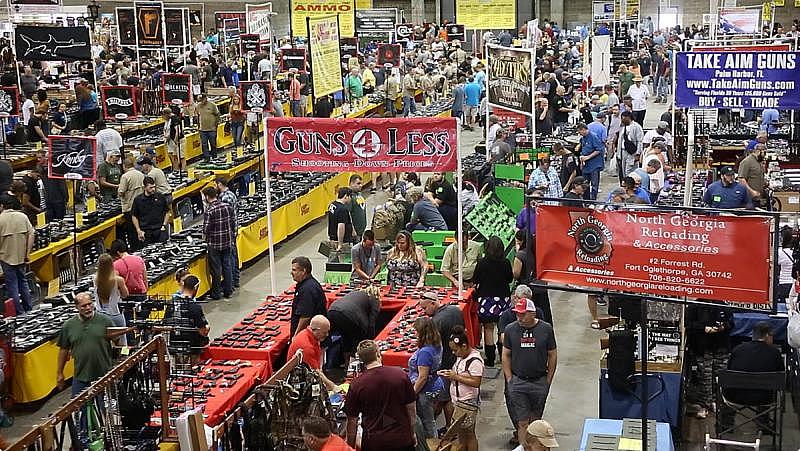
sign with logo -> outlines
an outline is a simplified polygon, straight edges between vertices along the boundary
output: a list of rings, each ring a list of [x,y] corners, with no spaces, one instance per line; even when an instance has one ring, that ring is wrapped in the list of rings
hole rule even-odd
[[[0,113],[4,113],[10,116],[18,116],[20,108],[19,101],[19,93],[16,86],[5,86],[0,88]]]
[[[28,61],[74,61],[78,60],[91,61],[91,45],[88,27],[83,26],[71,27],[19,26],[14,26],[14,42],[17,59]]]
[[[244,81],[240,82],[240,94],[242,101],[242,109],[246,112],[267,112],[272,110],[272,91],[271,82],[267,80],[261,81]]]
[[[447,38],[447,42],[451,42],[457,40],[461,42],[465,42],[465,26],[460,24],[450,24],[446,26]]]
[[[260,38],[258,34],[249,34],[242,34],[239,36],[241,52],[244,56],[250,53],[258,53],[260,50]]]
[[[725,34],[754,34],[759,32],[759,20],[761,11],[757,8],[731,7],[719,8],[719,25],[718,23],[719,32]]]
[[[281,72],[285,72],[292,68],[296,68],[299,72],[306,72],[306,50],[301,48],[290,48],[288,49],[281,49],[280,68]]]
[[[355,15],[355,25],[356,31],[394,31],[397,20],[397,8],[376,8],[365,10],[356,10]]]
[[[377,63],[378,67],[383,67],[387,64],[390,64],[394,67],[400,67],[400,57],[402,49],[400,44],[379,44],[378,46]]]
[[[238,19],[240,24],[243,24],[247,22],[247,17],[246,12],[241,11],[237,12],[214,12],[216,30],[220,30],[224,29],[225,19]]]
[[[174,99],[181,100],[184,104],[192,102],[191,85],[191,76],[187,74],[164,73],[161,77],[162,89],[162,100],[164,104],[172,104]]]
[[[800,109],[800,52],[711,52],[689,53],[684,52],[676,54],[676,106],[694,108]]]
[[[137,3],[135,5],[137,40],[137,45],[141,48],[163,48],[165,44],[163,20],[163,3]]]
[[[135,99],[135,88],[132,86],[101,86],[102,107],[105,119],[113,119],[118,114],[122,113],[126,114],[129,118],[137,117],[137,109]]]
[[[537,236],[536,243],[536,263],[538,278],[551,282],[637,293],[681,298],[685,297],[721,301],[749,302],[764,308],[771,308],[771,219],[762,217],[702,216],[683,212],[595,211],[558,206],[537,206],[536,211]],[[743,255],[747,256],[747,265],[732,264]]]
[[[311,58],[311,67],[314,97],[317,98],[343,90],[341,74],[340,59],[338,15],[331,15],[326,17],[320,17],[308,18],[309,49]]]
[[[50,135],[48,139],[49,152],[48,173],[50,178],[77,180],[96,180],[96,137]]]
[[[270,15],[272,12],[272,3],[263,3],[265,4],[251,5],[246,3],[246,20],[248,33],[258,35],[260,39],[265,40],[270,39]]]
[[[291,30],[293,35],[297,37],[307,37],[307,31],[306,18],[320,17],[335,14],[339,15],[339,30],[340,36],[347,37],[355,37],[355,32],[354,15],[355,9],[354,0],[290,0],[291,24]]]
[[[407,42],[414,39],[414,28],[413,24],[407,23],[395,24],[395,42],[401,43],[402,42]]]
[[[495,106],[531,116],[533,93],[532,51],[525,49],[514,49],[489,45],[488,49],[487,90],[489,104]]]
[[[456,21],[470,29],[481,30],[498,29],[517,30],[516,19],[516,0],[455,0],[455,7]]]
[[[166,46],[183,46],[187,45],[186,34],[187,27],[185,21],[186,18],[185,9],[166,8],[164,11],[164,17],[166,36]]]
[[[118,29],[117,31],[118,35],[118,42],[123,46],[136,46],[136,20],[134,8],[130,8],[116,7],[116,21]]]
[[[268,118],[268,125],[271,136],[267,143],[270,171],[300,172],[317,171],[328,172],[373,171],[394,172],[415,171],[432,172],[457,170],[457,124],[454,118],[426,118],[365,118],[352,119],[292,118]]]

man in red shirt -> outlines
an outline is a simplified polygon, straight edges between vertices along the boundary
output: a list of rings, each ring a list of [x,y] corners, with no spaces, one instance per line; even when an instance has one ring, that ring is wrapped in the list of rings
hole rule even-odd
[[[305,444],[310,451],[354,451],[340,436],[331,433],[330,423],[326,420],[317,416],[313,416],[303,420],[302,432]]]
[[[365,367],[365,371],[351,383],[344,406],[344,411],[347,417],[347,442],[352,448],[355,444],[359,417],[361,415],[361,425],[363,432],[360,451],[414,451],[416,443],[414,427],[416,416],[416,393],[408,377],[402,369],[382,365],[378,348],[373,340],[364,340],[357,346],[357,355]]]
[[[316,371],[321,380],[328,390],[335,392],[339,390],[337,386],[325,376],[321,369],[322,363],[322,351],[320,343],[326,339],[330,331],[330,323],[328,319],[321,315],[316,315],[311,319],[307,328],[297,333],[292,340],[287,353],[287,359],[295,355],[299,349],[302,351],[303,360],[311,369]]]

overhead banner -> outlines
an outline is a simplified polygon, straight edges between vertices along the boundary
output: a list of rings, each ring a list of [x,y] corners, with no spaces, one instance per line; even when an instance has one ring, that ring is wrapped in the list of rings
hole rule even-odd
[[[356,31],[394,31],[397,20],[397,8],[376,8],[367,10],[356,10],[355,15],[355,25]]]
[[[102,107],[105,119],[114,119],[117,114],[124,114],[129,118],[137,117],[137,111],[135,99],[135,88],[132,86],[101,86]]]
[[[185,20],[186,18],[185,9],[166,8],[164,11],[164,17],[166,36],[166,46],[180,46],[182,47],[188,44],[186,40],[186,25]]]
[[[410,171],[433,172],[453,171],[457,169],[457,124],[455,118],[364,118],[333,119],[311,118],[268,118],[267,123],[270,138],[267,143],[270,171],[287,172],[307,172],[311,171],[332,172],[367,171],[400,172]]]
[[[240,96],[242,100],[242,110],[246,112],[251,112],[260,113],[272,110],[272,94],[271,82],[268,80],[260,81],[244,81],[240,82]]]
[[[531,50],[514,49],[489,45],[488,50],[487,86],[488,104],[530,116],[532,112],[533,81]]]
[[[456,21],[470,29],[481,30],[491,29],[495,30],[499,29],[516,30],[516,0],[455,0],[455,7]]]
[[[241,34],[239,37],[241,53],[244,55],[258,53],[260,50],[260,36],[257,34],[253,34],[250,33],[246,34]]]
[[[48,139],[49,152],[48,173],[50,178],[77,180],[96,180],[96,137],[50,135]]]
[[[676,105],[680,107],[695,108],[753,108],[800,109],[800,71],[797,66],[800,61],[800,52],[709,52],[691,53],[683,52],[676,55]]]
[[[28,61],[91,61],[91,45],[88,26],[69,27],[22,26],[18,25],[14,27],[14,41],[17,59]]]
[[[343,90],[341,72],[341,60],[339,44],[338,15],[331,15],[326,17],[307,18],[308,24],[309,46],[314,97],[317,98]]]
[[[719,22],[718,26],[721,33],[728,34],[754,34],[759,32],[759,21],[761,10],[757,8],[731,7],[719,8]]]
[[[117,7],[116,10],[116,21],[118,29],[117,31],[119,44],[123,46],[136,46],[136,23],[135,10],[132,8]]]
[[[0,87],[0,114],[6,114],[10,116],[18,116],[20,108],[19,101],[19,93],[16,86],[7,86],[3,87]]]
[[[173,104],[176,100],[180,100],[184,104],[190,103],[192,99],[191,88],[191,76],[186,74],[165,73],[161,75],[162,91],[162,102],[166,104]]]
[[[251,5],[246,3],[246,9],[247,29],[248,33],[258,35],[260,39],[265,40],[270,39],[270,16],[272,12],[272,3],[263,3],[265,4]]]
[[[163,21],[163,5],[160,3],[141,3],[137,2],[135,5],[137,40],[137,45],[141,48],[163,48],[165,44]]]
[[[400,44],[379,44],[378,46],[377,63],[378,67],[383,67],[387,64],[391,64],[394,67],[399,67],[400,65],[401,48]]]
[[[339,34],[343,37],[355,37],[355,32],[354,15],[355,9],[354,0],[290,0],[291,20],[291,32],[296,37],[307,37],[308,30],[307,29],[306,18],[314,18],[327,16],[333,14],[339,15]]]
[[[770,290],[772,277],[771,262],[771,219],[763,217],[701,216],[680,212],[594,211],[558,206],[538,206],[536,210],[536,266],[539,279],[551,282],[649,295],[722,301],[746,302],[766,308],[771,308]],[[731,264],[744,255],[748,257],[746,265]]]

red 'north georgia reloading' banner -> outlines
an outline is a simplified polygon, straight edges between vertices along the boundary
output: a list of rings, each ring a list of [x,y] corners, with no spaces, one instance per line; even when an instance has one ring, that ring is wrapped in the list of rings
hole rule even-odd
[[[770,262],[771,248],[770,219],[763,217],[701,216],[681,212],[595,211],[557,206],[538,206],[536,210],[536,262],[539,279],[557,283],[661,296],[742,303],[747,307],[764,310],[771,308],[770,291],[772,277]]]
[[[457,170],[457,127],[455,118],[386,118],[364,119],[288,118],[269,118],[267,122],[268,136],[267,145],[270,171],[293,172],[319,171],[324,172],[369,171],[392,172],[419,171],[429,172]]]

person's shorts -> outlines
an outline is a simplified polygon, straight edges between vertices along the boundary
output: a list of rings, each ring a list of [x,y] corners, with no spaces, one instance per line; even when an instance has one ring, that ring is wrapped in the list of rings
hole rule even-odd
[[[535,380],[525,380],[515,375],[507,385],[508,395],[508,399],[511,404],[508,409],[513,412],[512,417],[520,421],[541,419],[549,391],[549,387],[546,375]]]
[[[460,432],[474,432],[478,416],[479,416],[480,410],[475,400],[469,400],[467,401],[454,401],[453,425],[458,425],[456,429]]]
[[[479,107],[477,106],[471,106],[467,105],[464,110],[465,118],[476,117],[478,112]]]

